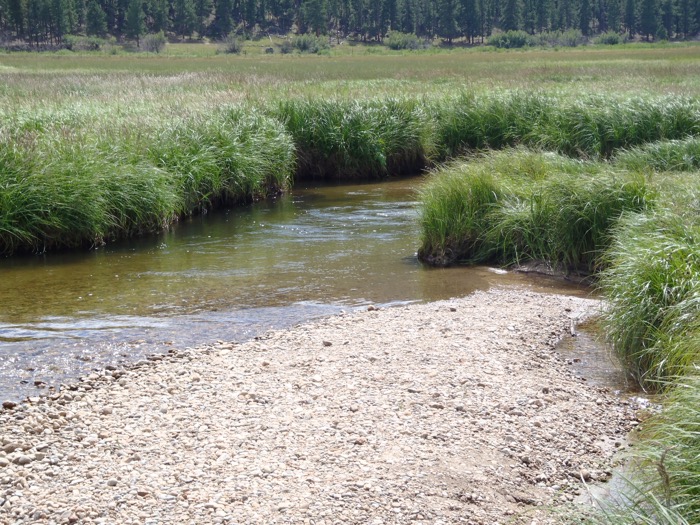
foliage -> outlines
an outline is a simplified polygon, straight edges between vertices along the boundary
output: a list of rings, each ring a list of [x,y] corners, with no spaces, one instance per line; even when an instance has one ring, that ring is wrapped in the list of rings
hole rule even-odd
[[[700,139],[693,137],[683,140],[675,140],[650,143],[619,152],[614,159],[615,163],[628,169],[644,172],[652,171],[663,172],[668,171],[691,172],[700,170]]]
[[[687,0],[625,0],[624,13],[620,2],[592,2],[588,0],[572,0],[565,2],[502,0],[498,2],[469,0],[308,0],[247,0],[243,2],[228,0],[159,0],[139,1],[146,25],[138,32],[135,24],[136,9],[130,1],[92,0],[0,0],[0,34],[8,35],[8,40],[22,40],[38,48],[43,45],[60,43],[64,35],[71,34],[119,38],[126,36],[137,41],[136,35],[163,32],[185,38],[223,38],[239,26],[247,32],[286,34],[293,29],[299,34],[353,37],[360,41],[381,42],[389,30],[406,34],[415,33],[418,39],[440,38],[449,43],[460,40],[473,44],[493,37],[492,44],[499,47],[521,47],[529,45],[527,36],[534,36],[536,42],[559,46],[580,45],[593,27],[616,32],[624,26],[632,38],[638,33],[647,38],[654,35],[670,39],[690,39],[695,35],[700,23],[696,2]]]
[[[467,149],[498,148],[523,144],[556,151],[568,155],[582,157],[607,157],[619,149],[664,139],[678,139],[700,134],[700,106],[694,99],[674,97],[635,99],[619,99],[607,96],[582,96],[579,100],[569,101],[556,97],[515,91],[478,97],[464,92],[457,97],[442,100],[436,108],[438,143],[444,147],[445,156],[453,156]]]
[[[617,45],[624,42],[624,38],[618,33],[614,31],[608,31],[610,32],[603,33],[594,39],[594,44],[605,45]]]
[[[39,252],[50,249],[99,244],[110,239],[161,229],[182,215],[194,213],[222,202],[229,203],[254,199],[287,187],[294,163],[292,142],[280,124],[257,113],[233,108],[220,110],[209,115],[208,120],[186,119],[178,123],[166,122],[152,128],[144,127],[135,135],[126,130],[115,130],[99,135],[91,133],[69,136],[51,133],[34,132],[33,141],[22,140],[28,128],[16,130],[15,135],[0,141],[0,247],[0,252],[7,254],[28,250]]]
[[[424,46],[422,42],[414,33],[404,33],[397,31],[390,31],[384,41],[385,45],[391,49],[396,50],[416,50]]]
[[[149,34],[144,37],[143,42],[143,47],[145,51],[149,52],[160,53],[165,47],[167,43],[167,39],[162,31],[154,34]]]
[[[661,385],[660,381],[668,381],[686,372],[698,359],[697,347],[688,348],[688,330],[692,327],[700,327],[700,230],[700,225],[696,218],[697,211],[692,209],[687,213],[677,213],[664,208],[653,214],[630,214],[624,217],[615,233],[615,241],[606,257],[608,269],[602,273],[600,285],[610,306],[604,313],[606,333],[617,354],[642,385],[655,390]]]
[[[309,99],[282,102],[272,113],[282,121],[293,138],[297,151],[298,175],[302,177],[327,177],[368,178],[382,176],[390,173],[417,172],[431,159],[434,149],[433,127],[425,112],[415,100],[390,99],[366,102],[358,102]]]
[[[65,48],[74,51],[99,51],[106,43],[105,39],[94,37],[83,37],[72,35],[66,35],[63,40]]]
[[[243,49],[242,43],[237,36],[235,32],[230,32],[227,36],[225,40],[218,45],[217,52],[231,54],[240,54]]]
[[[470,162],[458,162],[435,174],[421,194],[421,224],[422,238],[419,258],[442,265],[464,260],[476,262],[493,261],[509,264],[529,260],[545,260],[568,271],[595,272],[601,267],[601,255],[610,242],[609,232],[624,210],[645,210],[654,199],[654,193],[641,177],[605,170],[597,165],[578,162],[552,155],[509,150]]]
[[[310,34],[303,34],[301,35],[297,35],[292,38],[291,44],[293,48],[303,53],[317,53],[330,47],[327,37],[318,36]]]
[[[490,37],[487,42],[488,44],[497,48],[514,49],[534,45],[531,36],[527,32],[520,30],[511,30]]]

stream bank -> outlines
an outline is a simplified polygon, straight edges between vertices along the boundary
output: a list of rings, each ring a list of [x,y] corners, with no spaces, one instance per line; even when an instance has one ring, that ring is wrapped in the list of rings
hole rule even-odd
[[[73,388],[0,413],[0,522],[5,523],[302,523],[555,523],[558,510],[570,513],[573,498],[584,489],[581,479],[603,482],[611,473],[614,452],[624,444],[624,435],[636,425],[634,405],[607,389],[583,382],[554,348],[569,332],[572,319],[585,319],[600,307],[596,300],[501,288],[456,299],[338,315],[287,330],[275,331],[243,344],[224,343],[195,349],[172,350],[168,356],[132,368],[95,374]]]

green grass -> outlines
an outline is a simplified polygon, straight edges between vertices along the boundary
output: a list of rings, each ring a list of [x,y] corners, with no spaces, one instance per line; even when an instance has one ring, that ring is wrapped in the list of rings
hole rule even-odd
[[[642,385],[655,390],[675,377],[684,375],[690,367],[696,363],[700,354],[697,349],[688,345],[686,339],[690,328],[700,322],[700,224],[694,214],[681,214],[667,210],[649,214],[630,214],[621,221],[615,234],[615,240],[606,258],[609,267],[601,274],[600,286],[609,304],[604,314],[605,333],[621,360]]]
[[[700,170],[700,139],[692,137],[682,140],[677,140],[654,142],[619,152],[613,160],[616,164],[625,168],[642,172],[647,171],[668,172],[691,172]]]
[[[408,173],[416,173],[423,169],[432,157],[434,148],[433,125],[417,100],[413,99],[389,99],[370,101],[354,101],[310,99],[281,102],[272,112],[285,126],[293,138],[297,152],[297,175],[302,178],[370,178]]]
[[[600,502],[601,510],[585,519],[585,523],[613,525],[689,525],[697,523],[700,516],[700,377],[696,368],[686,377],[678,379],[664,402],[663,411],[645,422],[639,436],[639,441],[630,465],[630,478],[623,483],[621,491],[614,499]],[[695,344],[699,342],[695,336]]]
[[[510,264],[533,260],[545,260],[569,272],[595,272],[601,264],[601,256],[611,241],[610,231],[624,211],[648,209],[655,199],[655,193],[641,176],[617,171],[598,164],[577,161],[556,155],[509,150],[468,162],[458,162],[437,173],[421,192],[421,227],[422,237],[419,257],[434,264],[451,264],[459,261],[482,262],[487,261]]]
[[[13,140],[0,141],[0,253],[10,254],[19,251],[43,252],[50,249],[98,245],[112,239],[165,228],[179,217],[209,208],[218,203],[232,203],[251,200],[288,187],[294,164],[294,150],[290,139],[279,123],[253,111],[232,109],[212,113],[206,122],[188,118],[164,127],[142,128],[133,132],[117,129],[105,134],[77,133],[66,137],[51,132],[19,129]]]
[[[580,97],[575,100],[566,97],[532,92],[515,91],[482,96],[466,94],[440,101],[436,110],[438,126],[438,141],[447,156],[457,155],[467,150],[494,149],[521,144],[559,152],[566,155],[587,158],[606,158],[619,149],[666,139],[680,139],[700,133],[700,104],[695,98],[659,97],[631,98],[606,95]]]

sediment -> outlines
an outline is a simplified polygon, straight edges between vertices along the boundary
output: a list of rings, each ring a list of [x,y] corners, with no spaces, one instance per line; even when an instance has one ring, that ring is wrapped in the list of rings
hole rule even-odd
[[[556,341],[569,335],[572,323],[594,314],[600,306],[596,300],[500,289],[451,300],[338,315],[286,330],[274,331],[244,344],[225,343],[171,352],[125,370],[104,370],[50,395],[32,399],[0,414],[0,523],[52,523],[179,524],[184,523],[433,524],[558,523],[588,483],[602,482],[610,476],[616,449],[625,446],[625,436],[636,423],[633,403],[607,389],[586,384],[555,350]]]

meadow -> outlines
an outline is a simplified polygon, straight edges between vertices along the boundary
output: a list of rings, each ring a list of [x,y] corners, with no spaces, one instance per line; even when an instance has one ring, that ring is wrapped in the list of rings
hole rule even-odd
[[[500,51],[485,48],[387,52],[368,47],[336,48],[326,56],[270,55],[251,46],[243,56],[217,55],[211,45],[169,45],[163,54],[53,53],[0,55],[0,254],[95,246],[116,238],[162,229],[185,216],[282,192],[298,178],[353,179],[430,171],[421,193],[421,258],[433,264],[488,262],[507,265],[542,259],[566,273],[591,275],[610,306],[603,313],[604,331],[622,362],[645,388],[668,393],[667,410],[644,426],[639,456],[640,472],[621,510],[610,508],[590,521],[630,523],[693,523],[700,508],[696,469],[700,428],[697,410],[697,344],[700,332],[700,240],[698,167],[700,159],[700,46],[693,44],[602,46],[568,49]]]

